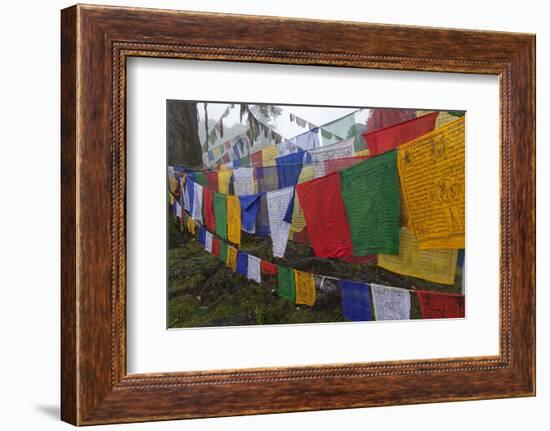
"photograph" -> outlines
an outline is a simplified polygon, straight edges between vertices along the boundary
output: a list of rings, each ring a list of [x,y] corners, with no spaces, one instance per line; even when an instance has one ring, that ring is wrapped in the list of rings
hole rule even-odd
[[[377,107],[330,106],[172,99],[166,100],[166,189],[158,192],[167,194],[167,329],[232,326],[468,318],[465,306],[465,111]]]

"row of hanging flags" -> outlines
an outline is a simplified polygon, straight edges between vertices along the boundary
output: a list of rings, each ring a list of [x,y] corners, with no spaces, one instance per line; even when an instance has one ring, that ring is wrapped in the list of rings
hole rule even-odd
[[[202,236],[210,235],[231,250],[221,256],[236,272],[243,272],[244,256],[238,271],[237,262],[241,240],[241,232],[271,237],[273,257],[284,257],[288,240],[310,245],[316,257],[334,258],[353,263],[376,262],[378,266],[399,274],[420,278],[441,284],[454,285],[459,250],[464,248],[464,119],[447,113],[394,110],[375,110],[361,134],[361,144],[355,135],[320,147],[296,139],[262,149],[260,156],[248,157],[251,165],[243,166],[241,158],[212,170],[199,171],[180,166],[169,167],[170,204],[176,217],[188,226],[197,223]],[[424,317],[455,317],[464,314],[464,295],[416,291]],[[375,292],[365,284],[340,280],[345,316],[355,321],[354,303],[363,320],[372,320],[367,313],[383,286]],[[280,296],[310,304],[312,293],[310,278],[291,268],[276,266]],[[410,311],[403,289],[393,288],[387,295]],[[257,279],[257,262],[252,258],[252,279]],[[349,136],[343,126],[340,135]],[[442,312],[429,311],[441,308]]]

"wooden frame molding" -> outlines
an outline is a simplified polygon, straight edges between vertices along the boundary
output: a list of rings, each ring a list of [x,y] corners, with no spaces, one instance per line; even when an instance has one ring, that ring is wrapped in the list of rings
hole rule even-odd
[[[62,11],[61,42],[62,232],[61,419],[76,425],[328,409],[525,396],[535,394],[535,35],[233,15],[77,5]],[[277,368],[128,375],[126,371],[125,260],[126,59],[131,56],[336,66],[384,69],[493,74],[500,77],[501,154],[500,355],[493,357],[473,357]]]

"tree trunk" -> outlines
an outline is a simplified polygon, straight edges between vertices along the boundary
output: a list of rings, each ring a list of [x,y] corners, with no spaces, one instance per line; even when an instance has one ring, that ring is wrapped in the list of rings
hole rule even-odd
[[[168,152],[168,161],[169,165],[183,165],[193,168],[200,168],[202,165],[202,153],[198,131],[198,121],[197,102],[191,102],[176,100],[167,100],[167,130]]]

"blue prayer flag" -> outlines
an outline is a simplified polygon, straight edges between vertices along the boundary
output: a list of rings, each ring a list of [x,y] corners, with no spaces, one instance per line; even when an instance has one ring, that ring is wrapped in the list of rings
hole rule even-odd
[[[339,285],[341,289],[343,313],[345,319],[352,321],[368,321],[372,320],[372,312],[370,290],[368,284],[364,283],[345,280],[339,280]]]
[[[236,271],[241,274],[245,276],[249,275],[248,274],[248,254],[243,252],[239,251],[237,255],[236,266]]]
[[[240,203],[241,209],[241,220],[242,228],[245,232],[252,233],[256,233],[256,221],[259,210],[260,210],[261,198],[262,193],[255,194],[239,196]]]
[[[278,184],[279,188],[282,188],[296,185],[301,172],[304,156],[304,151],[298,151],[300,152],[293,153],[280,157],[276,158],[278,179]]]
[[[199,229],[199,233],[198,240],[199,238],[199,243],[204,247],[206,243],[206,230],[204,227],[200,227]]]

